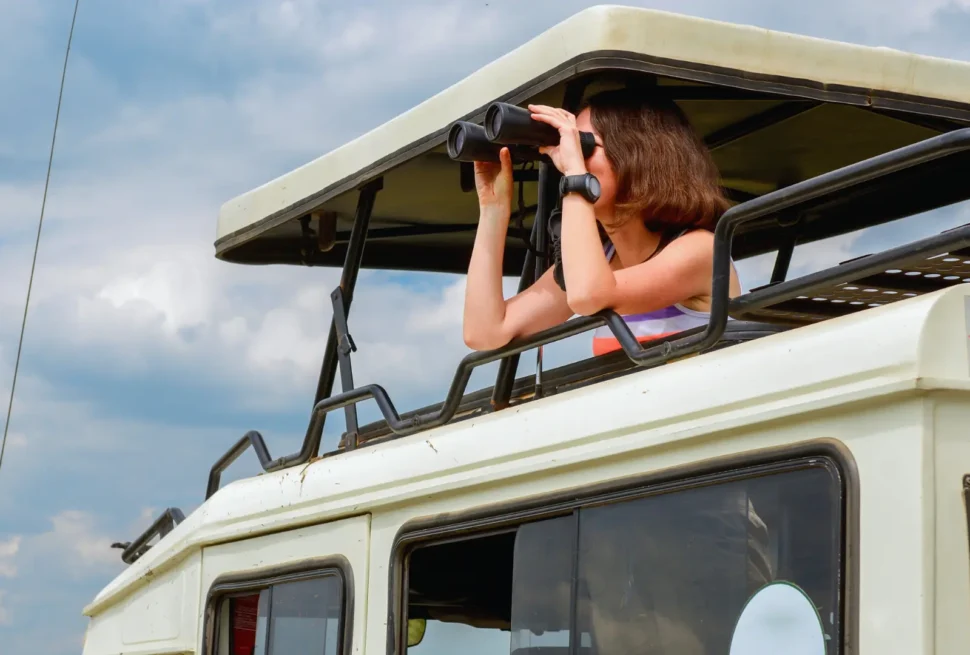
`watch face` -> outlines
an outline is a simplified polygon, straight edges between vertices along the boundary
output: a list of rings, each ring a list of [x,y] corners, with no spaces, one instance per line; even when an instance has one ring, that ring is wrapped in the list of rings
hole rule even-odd
[[[595,176],[590,175],[587,179],[588,189],[592,198],[594,201],[599,199],[601,188],[600,184],[598,180]]]

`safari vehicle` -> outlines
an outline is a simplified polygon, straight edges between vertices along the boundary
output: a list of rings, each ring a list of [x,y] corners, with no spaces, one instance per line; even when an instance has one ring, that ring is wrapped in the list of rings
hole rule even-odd
[[[965,654],[970,646],[970,566],[967,497],[970,492],[970,226],[956,227],[804,275],[790,275],[792,256],[803,246],[892,222],[916,226],[970,197],[970,65],[639,9],[603,7],[585,10],[381,127],[224,205],[219,216],[216,256],[229,263],[343,267],[340,285],[332,294],[334,313],[309,425],[300,451],[276,457],[259,432],[248,432],[213,465],[203,504],[187,516],[171,508],[146,532],[122,548],[128,567],[89,604],[85,654],[316,655],[494,654],[580,655],[776,653]],[[490,104],[538,102],[570,108],[595,89],[628,84],[656,85],[675,97],[710,147],[733,205],[717,225],[713,306],[709,326],[641,344],[612,312],[580,318],[495,351],[471,353],[459,363],[446,398],[438,404],[402,414],[383,385],[354,386],[351,305],[360,268],[464,273],[479,213],[467,163],[449,156],[447,139],[457,120],[481,125]],[[506,272],[528,286],[549,264],[548,218],[557,200],[555,168],[528,160],[515,173],[525,201],[507,245]],[[605,325],[617,336],[622,351],[515,378],[521,353]],[[729,301],[726,266],[756,256],[775,257],[769,282]],[[251,447],[265,473],[221,486],[221,473]],[[338,447],[320,452],[324,420],[342,409],[347,427]],[[500,361],[494,386],[469,392],[471,370]],[[375,400],[383,419],[360,426],[356,404]]]

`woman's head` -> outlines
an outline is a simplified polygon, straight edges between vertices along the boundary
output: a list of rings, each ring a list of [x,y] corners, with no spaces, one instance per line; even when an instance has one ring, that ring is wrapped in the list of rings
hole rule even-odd
[[[587,169],[599,179],[602,187],[600,205],[605,208],[612,204],[616,223],[639,217],[653,230],[686,227],[711,228],[728,206],[720,187],[718,171],[707,149],[694,132],[683,114],[673,101],[656,97],[648,92],[624,89],[599,93],[588,99],[576,119],[580,130],[593,132],[603,148],[597,148],[587,161]]]

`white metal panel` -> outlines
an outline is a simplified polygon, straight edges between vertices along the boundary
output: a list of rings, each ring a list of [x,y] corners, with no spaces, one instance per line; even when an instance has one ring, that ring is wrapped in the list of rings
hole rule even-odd
[[[965,655],[970,649],[970,583],[970,544],[968,538],[967,510],[962,491],[963,476],[970,474],[970,398],[964,394],[941,394],[934,411],[935,449],[935,527],[936,542],[935,601],[936,655]]]
[[[169,561],[194,548],[378,509],[385,505],[409,503],[434,494],[463,493],[476,486],[509,484],[518,478],[594,462],[660,445],[671,445],[779,419],[794,420],[805,412],[932,386],[967,387],[970,371],[951,365],[947,353],[966,352],[966,335],[945,325],[970,292],[970,284],[961,286],[750,342],[537,401],[518,407],[315,461],[308,465],[234,482],[218,492],[159,544],[106,587],[85,611],[91,615],[119,601],[148,569],[164,569]],[[720,456],[736,451],[737,445],[725,440],[714,445]]]
[[[120,653],[143,655],[185,653],[194,652],[197,636],[197,619],[201,564],[201,554],[197,552],[167,571],[156,575],[149,570],[140,579],[141,586],[135,589],[125,601],[115,605],[91,619],[85,640],[84,655],[106,655]]]
[[[932,432],[927,416],[928,401],[914,394],[907,398],[889,398],[867,412],[857,414],[852,422],[858,433],[850,444],[857,463],[861,492],[859,523],[860,547],[856,564],[859,568],[859,652],[893,655],[932,653],[933,622],[932,601],[934,554],[932,472]]]
[[[365,640],[365,624],[367,613],[367,596],[363,592],[368,586],[368,562],[370,554],[370,515],[360,515],[341,520],[209,547],[203,550],[201,596],[204,602],[215,582],[222,576],[250,573],[257,577],[283,565],[295,565],[308,560],[341,556],[349,562],[351,571],[346,572],[354,600],[353,606],[352,655],[363,655]],[[205,608],[201,607],[195,620],[202,622]]]

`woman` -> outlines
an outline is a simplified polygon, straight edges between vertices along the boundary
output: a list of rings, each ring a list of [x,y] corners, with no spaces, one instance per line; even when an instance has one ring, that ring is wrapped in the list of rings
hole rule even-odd
[[[559,145],[540,148],[571,184],[562,199],[561,251],[566,292],[555,281],[552,268],[527,290],[506,301],[502,291],[502,260],[512,204],[512,167],[508,149],[502,149],[500,164],[477,162],[475,172],[481,214],[467,278],[464,312],[464,340],[472,350],[493,349],[565,321],[574,314],[589,315],[608,308],[622,315],[641,342],[708,323],[711,300],[714,225],[727,206],[712,159],[678,107],[671,101],[628,90],[606,91],[591,98],[576,116],[564,110],[540,105],[528,105],[534,119],[555,127],[561,136]],[[620,347],[608,329],[600,327],[594,335],[594,354],[602,354]],[[597,146],[589,158],[584,159],[578,132],[593,132]],[[730,296],[742,292],[736,273],[731,271]],[[597,222],[609,239],[603,245]]]

